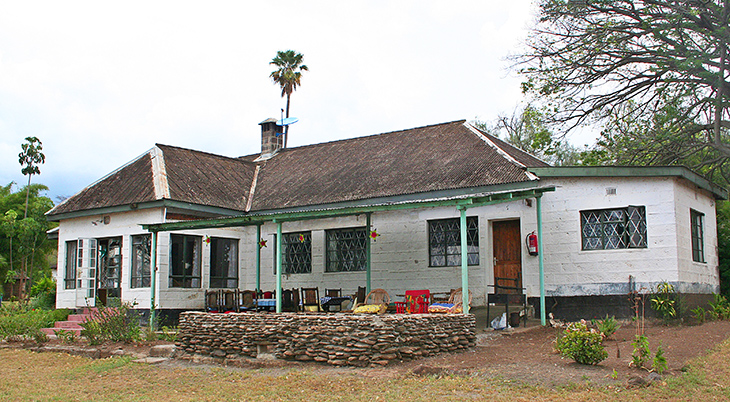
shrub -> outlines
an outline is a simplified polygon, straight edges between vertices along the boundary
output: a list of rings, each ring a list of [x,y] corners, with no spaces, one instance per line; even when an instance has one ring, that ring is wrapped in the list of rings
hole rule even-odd
[[[106,340],[116,342],[123,342],[127,343],[141,339],[141,328],[136,312],[132,309],[133,305],[129,303],[121,303],[120,307],[108,307],[100,306],[91,319],[81,323],[82,328],[81,335],[85,337],[94,345]]]
[[[691,310],[694,316],[698,323],[704,323],[706,318],[707,312],[703,307],[699,306],[696,308]]]
[[[663,355],[663,350],[660,344],[657,348],[652,364],[652,369],[658,373],[663,374],[668,368],[666,359]]]
[[[48,339],[40,331],[41,328],[52,327],[54,323],[60,319],[65,319],[68,315],[68,311],[63,311],[59,312],[32,308],[26,303],[8,303],[0,307],[0,339],[18,339],[30,337],[39,342],[43,342]]]
[[[647,363],[651,353],[650,352],[648,338],[644,335],[636,335],[635,340],[632,344],[634,348],[632,354],[632,358],[631,365],[638,368],[640,367],[644,367],[644,364]]]
[[[70,344],[74,343],[78,340],[75,332],[73,331],[63,329],[59,329],[54,331],[54,332],[58,339],[62,341],[63,343]]]
[[[730,304],[725,296],[718,294],[713,294],[714,301],[709,303],[710,307],[709,315],[713,319],[726,320],[730,320]]]
[[[595,325],[600,333],[607,338],[613,335],[621,326],[615,318],[615,316],[609,317],[607,314],[605,320],[592,320],[593,325]]]
[[[603,338],[602,334],[592,329],[589,330],[585,324],[581,323],[572,323],[564,330],[562,335],[557,341],[556,347],[558,351],[562,356],[571,358],[578,363],[582,364],[593,365],[597,364],[606,359],[608,354],[602,344]]]
[[[656,291],[650,299],[652,309],[656,311],[658,317],[662,319],[670,319],[677,318],[677,295],[674,286],[666,282],[661,282],[657,287]]]

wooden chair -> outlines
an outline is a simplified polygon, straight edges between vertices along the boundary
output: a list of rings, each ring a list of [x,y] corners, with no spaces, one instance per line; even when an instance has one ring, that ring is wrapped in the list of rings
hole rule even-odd
[[[205,291],[205,312],[219,312],[219,298],[220,290],[209,289]]]
[[[281,291],[282,297],[282,311],[295,312],[299,311],[299,298],[298,291],[295,287],[294,289],[285,289]]]
[[[302,310],[306,312],[309,310],[305,307],[312,306],[316,306],[316,311],[321,312],[319,293],[318,288],[301,288],[301,298]]]
[[[237,299],[238,311],[256,311],[256,292],[252,290],[241,290],[243,291],[238,291],[237,295]]]
[[[325,297],[341,297],[342,295],[342,289],[340,288],[338,289],[325,289]]]
[[[220,291],[219,304],[219,312],[234,312],[238,311],[237,290],[231,289],[224,289]]]
[[[358,287],[358,288],[357,292],[353,295],[353,306],[358,306],[356,305],[364,304],[366,295],[367,295],[367,288],[365,287]]]

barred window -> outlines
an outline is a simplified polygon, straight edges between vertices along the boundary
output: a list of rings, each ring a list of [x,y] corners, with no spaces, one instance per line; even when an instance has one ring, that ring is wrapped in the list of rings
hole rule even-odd
[[[215,288],[238,288],[238,239],[233,239],[210,237],[210,287]]]
[[[624,208],[585,211],[581,211],[582,250],[624,249],[629,248],[647,248],[647,237],[646,214],[644,206],[629,206]]]
[[[148,233],[144,235],[136,235],[132,236],[131,265],[131,288],[135,288],[150,287],[151,280],[150,271],[150,261],[151,237]]]
[[[287,233],[282,235],[282,243],[283,253],[282,258],[283,274],[290,274],[311,273],[312,269],[311,264],[311,232],[298,232],[294,233]]]
[[[365,271],[367,259],[366,250],[368,239],[365,227],[360,228],[354,228],[331,230],[326,230],[326,272],[338,272]]]
[[[201,238],[197,236],[170,234],[170,264],[169,287],[196,288],[201,288],[200,274],[201,270]]]
[[[429,248],[430,266],[436,267],[449,266],[461,266],[461,241],[460,218],[450,218],[437,220],[428,221],[429,239]],[[479,248],[478,217],[467,217],[467,259],[468,265],[479,265]]]
[[[691,224],[692,250],[692,257],[694,262],[705,262],[704,255],[704,214],[694,210],[690,210]]]

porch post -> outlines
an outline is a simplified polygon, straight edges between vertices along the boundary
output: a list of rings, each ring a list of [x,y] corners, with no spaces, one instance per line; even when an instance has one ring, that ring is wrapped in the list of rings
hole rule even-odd
[[[543,240],[542,227],[541,194],[536,196],[537,229],[538,243],[539,278],[540,290],[540,307],[541,325],[546,327],[545,294],[544,271]]]
[[[260,274],[261,252],[261,248],[260,244],[261,238],[261,224],[257,225],[256,249],[256,286],[255,288],[256,292],[260,291]]]
[[[462,283],[462,298],[463,314],[469,314],[469,306],[468,269],[467,231],[466,207],[458,207],[460,214],[460,227],[461,249],[461,261]]]
[[[366,213],[366,228],[367,226],[366,233],[367,237],[366,246],[366,287],[368,293],[371,289],[371,242],[372,240],[370,235],[371,227],[371,213]]]
[[[149,323],[150,329],[154,330],[155,326],[156,312],[155,313],[156,305],[156,292],[157,280],[156,276],[157,268],[157,240],[158,232],[151,232],[150,268],[151,279],[150,290],[150,314]]]
[[[282,310],[282,291],[281,287],[282,283],[282,229],[282,223],[275,221],[277,225],[277,236],[276,241],[277,245],[276,252],[276,297],[275,295],[276,303],[276,312],[281,314]]]

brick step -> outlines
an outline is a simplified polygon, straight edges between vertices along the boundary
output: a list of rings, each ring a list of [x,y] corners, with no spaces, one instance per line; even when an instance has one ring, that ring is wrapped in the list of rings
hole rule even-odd
[[[81,328],[80,323],[82,322],[76,321],[58,321],[54,323],[54,328],[63,328],[65,329],[70,328]]]
[[[90,314],[73,314],[68,316],[67,320],[70,321],[79,322],[83,322],[92,317],[92,315]]]
[[[55,336],[56,331],[61,330],[63,330],[68,332],[72,332],[76,334],[76,336],[80,336],[81,331],[82,327],[77,327],[79,328],[42,328],[41,331],[47,335],[50,336]]]

